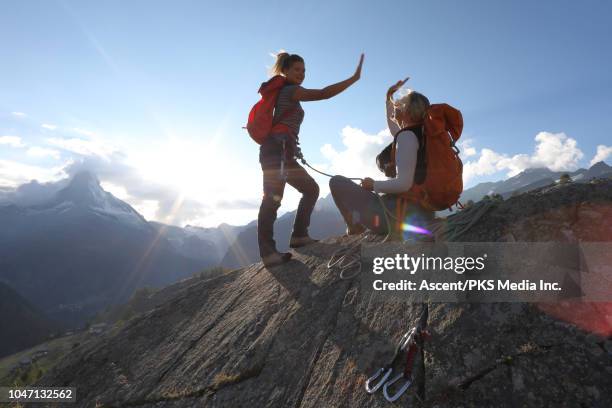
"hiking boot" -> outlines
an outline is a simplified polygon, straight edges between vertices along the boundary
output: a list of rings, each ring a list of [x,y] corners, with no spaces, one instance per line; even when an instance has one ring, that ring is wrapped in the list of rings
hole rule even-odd
[[[270,267],[280,265],[289,261],[292,257],[292,253],[285,253],[276,252],[262,257],[262,261],[265,267]]]
[[[300,237],[296,237],[292,236],[290,240],[289,248],[298,248],[318,242],[320,240],[312,239],[312,238],[308,236]]]

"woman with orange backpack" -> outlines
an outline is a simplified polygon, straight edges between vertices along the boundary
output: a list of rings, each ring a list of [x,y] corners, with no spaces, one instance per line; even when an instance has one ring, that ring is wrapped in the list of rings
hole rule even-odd
[[[378,168],[390,179],[375,181],[369,177],[362,179],[361,187],[343,176],[334,176],[330,181],[331,194],[347,225],[347,235],[358,234],[367,229],[379,234],[390,234],[398,238],[405,230],[421,234],[429,232],[423,227],[434,218],[434,211],[445,209],[456,203],[462,190],[462,165],[454,143],[460,136],[463,124],[460,112],[446,104],[432,105],[425,96],[417,92],[410,92],[396,102],[392,96],[409,78],[396,83],[387,90],[386,101],[387,123],[394,140],[377,157]]]
[[[286,182],[303,194],[297,210],[289,246],[293,249],[317,242],[308,235],[310,218],[319,194],[319,187],[314,180],[296,160],[299,131],[304,115],[300,102],[323,100],[336,96],[360,79],[364,55],[362,54],[355,73],[348,79],[321,89],[305,89],[301,85],[305,77],[305,66],[303,58],[298,55],[283,52],[278,54],[272,70],[274,77],[261,86],[262,101],[252,108],[247,127],[252,137],[261,144],[259,158],[263,173],[263,185],[264,193],[258,216],[258,240],[260,253],[263,263],[267,266],[273,266],[289,261],[291,253],[278,253],[273,236],[273,227],[281,202]]]

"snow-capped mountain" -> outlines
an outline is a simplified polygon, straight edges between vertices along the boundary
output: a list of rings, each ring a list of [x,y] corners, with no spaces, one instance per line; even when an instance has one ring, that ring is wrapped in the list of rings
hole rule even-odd
[[[48,315],[69,324],[79,325],[96,312],[110,304],[125,301],[136,288],[144,286],[162,286],[176,281],[217,264],[218,254],[203,251],[196,257],[188,256],[177,250],[131,206],[103,190],[94,174],[83,172],[59,183],[43,185],[29,183],[30,196],[24,189],[12,191],[4,190],[0,208],[0,281],[6,282]]]
[[[85,211],[93,215],[106,218],[111,221],[129,224],[136,227],[150,229],[148,222],[134,209],[130,205],[115,197],[110,193],[103,190],[97,177],[92,173],[85,171],[76,174],[65,187],[60,189],[49,202],[44,203],[37,206],[29,207],[31,212],[42,211],[56,211],[59,213],[66,214]]]

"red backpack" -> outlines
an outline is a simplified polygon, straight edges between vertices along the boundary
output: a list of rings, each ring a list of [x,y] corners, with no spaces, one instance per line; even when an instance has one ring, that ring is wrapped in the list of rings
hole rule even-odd
[[[254,105],[250,111],[246,128],[251,138],[259,144],[263,144],[270,134],[275,133],[285,133],[290,131],[286,125],[278,123],[294,111],[289,109],[283,113],[282,117],[275,122],[273,120],[275,107],[280,90],[286,85],[286,78],[280,75],[277,75],[261,85],[258,91],[262,98]]]

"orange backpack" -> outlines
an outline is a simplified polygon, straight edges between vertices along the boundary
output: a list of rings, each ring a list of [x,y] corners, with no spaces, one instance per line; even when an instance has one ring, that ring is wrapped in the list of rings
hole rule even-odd
[[[446,104],[434,104],[428,109],[423,124],[423,143],[425,163],[421,163],[425,171],[425,178],[418,185],[416,179],[410,190],[399,195],[410,201],[416,202],[427,210],[438,211],[447,209],[458,202],[459,197],[463,190],[462,172],[463,166],[455,142],[460,138],[463,127],[463,119],[460,111]],[[394,142],[391,153],[391,160],[395,164],[395,152],[396,146]]]

